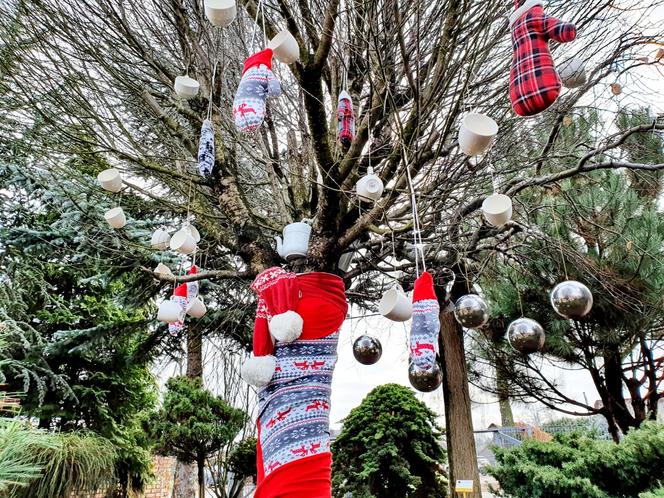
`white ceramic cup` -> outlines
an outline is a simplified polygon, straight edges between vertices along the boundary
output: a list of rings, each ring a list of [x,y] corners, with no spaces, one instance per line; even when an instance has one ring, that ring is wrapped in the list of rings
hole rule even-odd
[[[176,302],[169,299],[161,302],[158,308],[157,319],[162,322],[171,323],[178,321],[181,317],[181,313],[182,311],[180,305]]]
[[[170,268],[164,264],[163,263],[159,263],[155,268],[153,271],[154,274],[158,276],[173,276],[173,274]]]
[[[498,125],[494,120],[484,114],[474,113],[469,113],[464,116],[460,125],[458,138],[459,146],[462,152],[467,155],[472,156],[481,154],[490,148],[494,139],[498,132]]]
[[[224,27],[232,23],[236,16],[237,12],[236,4],[235,0],[204,0],[205,14],[212,25]]]
[[[206,313],[207,309],[202,299],[198,296],[190,301],[186,308],[186,314],[194,318],[199,318],[203,317]]]
[[[197,96],[200,86],[198,81],[190,77],[185,75],[181,75],[176,77],[174,84],[174,89],[177,95],[180,97],[187,99]]]
[[[122,179],[119,170],[113,168],[109,168],[99,173],[97,177],[99,183],[102,188],[107,191],[115,193],[119,192],[122,188]]]
[[[115,207],[105,212],[104,217],[108,223],[112,228],[118,229],[123,228],[126,224],[126,217],[121,207]]]
[[[513,210],[511,198],[509,196],[502,194],[492,194],[485,199],[482,204],[482,211],[484,216],[488,223],[494,226],[501,226],[508,222],[511,219]]]
[[[363,200],[372,201],[374,202],[380,200],[381,197],[384,190],[384,185],[380,178],[374,174],[373,168],[369,167],[366,175],[359,180],[356,185],[356,191],[358,196]]]
[[[163,250],[168,249],[171,237],[163,228],[158,228],[153,234],[151,238],[151,247],[158,250]]]
[[[399,285],[396,285],[384,293],[379,304],[379,312],[388,319],[399,322],[406,321],[412,317],[412,305],[411,301]]]
[[[194,225],[190,224],[189,224],[185,226],[187,230],[188,229],[197,244],[200,241],[201,237],[199,232]]]
[[[272,39],[268,42],[268,47],[272,49],[275,57],[280,61],[287,64],[291,64],[299,59],[299,47],[295,38],[288,30],[282,30]]]
[[[559,65],[557,69],[563,85],[569,88],[575,88],[584,84],[587,79],[584,60],[578,57],[574,57]]]
[[[197,248],[195,240],[190,231],[184,228],[179,230],[171,237],[170,242],[170,249],[178,252],[184,254],[190,254],[196,251]]]

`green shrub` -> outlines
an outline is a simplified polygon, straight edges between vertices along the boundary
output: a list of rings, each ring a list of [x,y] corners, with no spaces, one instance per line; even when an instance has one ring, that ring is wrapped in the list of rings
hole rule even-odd
[[[664,426],[653,422],[646,422],[639,429],[631,431],[620,444],[594,440],[587,434],[577,432],[556,436],[553,441],[546,443],[529,439],[521,445],[510,449],[495,449],[498,466],[489,468],[489,473],[497,479],[505,495],[517,498],[613,498],[634,497],[657,486],[664,473]]]

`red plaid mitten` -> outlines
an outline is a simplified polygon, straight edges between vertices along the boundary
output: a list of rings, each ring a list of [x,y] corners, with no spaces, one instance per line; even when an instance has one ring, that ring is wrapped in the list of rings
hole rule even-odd
[[[541,0],[526,0],[523,5],[515,10],[509,18],[514,52],[510,74],[510,98],[514,111],[521,116],[531,116],[542,112],[555,102],[560,92],[562,84],[549,50],[548,43],[550,39],[563,43],[573,41],[576,36],[575,24],[563,22],[544,13]]]
[[[338,126],[338,137],[343,146],[346,148],[350,147],[355,135],[355,118],[353,110],[352,100],[350,96],[346,91],[342,91],[339,96],[338,101],[337,116]]]

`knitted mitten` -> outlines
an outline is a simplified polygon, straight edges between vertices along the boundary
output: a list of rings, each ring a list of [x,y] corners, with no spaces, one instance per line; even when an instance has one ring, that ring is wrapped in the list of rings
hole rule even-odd
[[[198,295],[199,283],[196,281],[181,284],[174,289],[174,293],[172,299],[177,302],[181,310],[180,317],[176,322],[168,323],[168,330],[171,335],[176,335],[184,328],[184,319],[187,305],[192,299]],[[197,273],[197,267],[193,264],[188,273],[188,275],[195,274]]]
[[[526,0],[524,4],[515,10],[510,17],[510,24],[514,52],[510,74],[510,98],[514,111],[521,116],[531,116],[543,111],[555,102],[561,90],[562,84],[549,50],[548,43],[550,39],[563,43],[573,41],[576,36],[576,28],[574,24],[563,22],[544,13],[541,0]]]
[[[355,135],[355,118],[353,110],[352,101],[351,97],[346,91],[342,91],[339,96],[338,101],[337,115],[338,123],[338,138],[343,146],[346,148],[350,147]]]
[[[249,132],[255,130],[261,126],[265,117],[267,96],[276,97],[281,94],[281,86],[271,70],[272,58],[272,50],[268,48],[249,57],[244,64],[243,75],[236,93],[233,105],[233,113],[236,127],[241,132]]]
[[[210,120],[206,119],[203,124],[201,130],[201,134],[199,144],[198,155],[199,171],[201,175],[205,177],[211,175],[213,171],[215,159],[214,134]]]
[[[413,307],[412,326],[410,340],[410,362],[425,370],[429,370],[435,364],[438,351],[438,338],[440,329],[439,316],[439,304],[434,289],[432,276],[428,272],[424,272],[415,280],[413,295]]]

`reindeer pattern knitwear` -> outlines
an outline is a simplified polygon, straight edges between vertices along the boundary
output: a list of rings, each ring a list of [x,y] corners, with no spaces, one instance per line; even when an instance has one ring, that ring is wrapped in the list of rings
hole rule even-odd
[[[410,361],[424,370],[429,370],[434,366],[438,352],[438,338],[440,331],[439,313],[440,309],[433,285],[432,276],[427,272],[425,272],[416,279],[413,295],[413,307],[412,324],[410,340]]]
[[[278,97],[281,93],[281,86],[271,69],[272,50],[267,49],[256,54],[246,60],[243,74],[234,99],[233,108],[233,114],[236,127],[240,132],[250,132],[259,128],[263,123],[266,112],[266,97]]]

